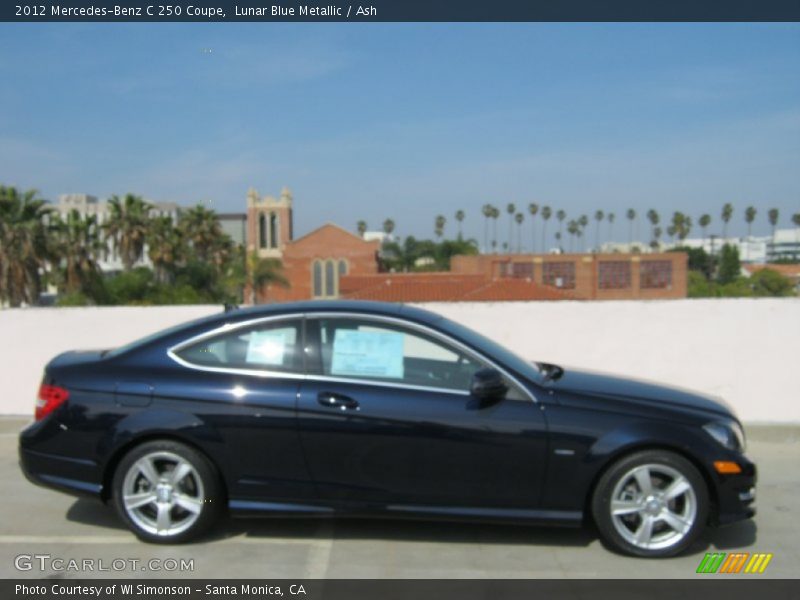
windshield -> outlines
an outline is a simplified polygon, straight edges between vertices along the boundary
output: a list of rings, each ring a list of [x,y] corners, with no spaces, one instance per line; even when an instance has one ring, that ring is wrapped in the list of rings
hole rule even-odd
[[[527,360],[494,341],[454,321],[445,318],[436,324],[441,326],[450,333],[474,346],[490,357],[497,360],[526,378],[541,383],[545,380],[545,376],[538,363]]]

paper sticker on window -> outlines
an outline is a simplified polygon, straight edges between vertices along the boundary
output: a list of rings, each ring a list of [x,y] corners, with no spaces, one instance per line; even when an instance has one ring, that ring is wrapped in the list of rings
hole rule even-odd
[[[273,331],[259,332],[255,331],[250,333],[246,358],[246,362],[263,365],[269,365],[282,366],[284,361],[284,357],[286,345],[286,330],[282,331]]]
[[[334,338],[331,374],[368,377],[395,378],[399,379],[403,377],[403,366],[404,334],[399,332],[379,331],[338,330]]]

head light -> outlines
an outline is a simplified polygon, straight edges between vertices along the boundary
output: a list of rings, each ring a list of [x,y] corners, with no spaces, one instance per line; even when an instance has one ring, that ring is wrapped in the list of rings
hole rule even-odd
[[[709,423],[703,426],[704,430],[719,443],[724,447],[730,450],[741,452],[745,451],[745,438],[744,433],[740,425],[734,421],[719,421]]]

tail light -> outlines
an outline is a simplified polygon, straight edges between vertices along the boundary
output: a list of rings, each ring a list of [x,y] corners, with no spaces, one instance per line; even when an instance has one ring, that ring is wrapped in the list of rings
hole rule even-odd
[[[53,385],[42,384],[40,387],[35,410],[35,420],[38,421],[42,419],[52,412],[66,401],[69,396],[69,391],[63,388]]]

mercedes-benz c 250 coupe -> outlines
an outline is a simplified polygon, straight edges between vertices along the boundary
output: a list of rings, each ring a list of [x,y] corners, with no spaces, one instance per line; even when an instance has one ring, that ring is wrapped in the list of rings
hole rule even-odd
[[[186,324],[113,350],[66,352],[47,364],[36,404],[36,420],[20,434],[20,455],[23,471],[35,483],[112,502],[124,522],[144,541],[183,542],[204,533],[225,509],[236,515],[376,516],[476,520],[577,526],[592,520],[606,546],[632,555],[653,557],[673,555],[687,548],[706,527],[752,517],[756,466],[744,455],[744,433],[735,415],[722,402],[684,390],[525,360],[464,326],[429,312],[403,305],[341,301],[274,305],[232,310]]]

